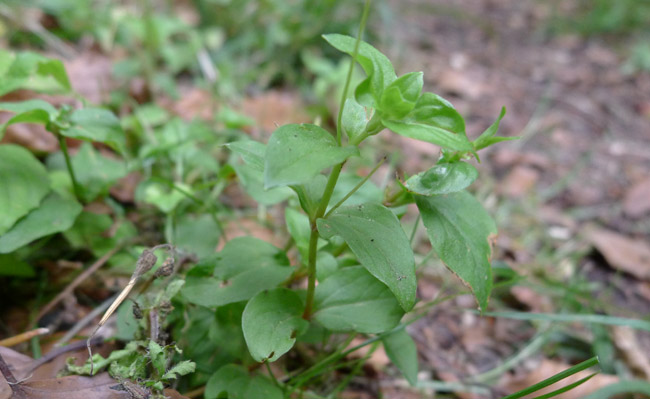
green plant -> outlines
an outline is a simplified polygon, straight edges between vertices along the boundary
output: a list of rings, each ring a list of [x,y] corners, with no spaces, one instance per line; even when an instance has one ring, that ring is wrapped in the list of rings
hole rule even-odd
[[[237,238],[228,242],[221,252],[205,259],[188,272],[182,294],[189,302],[218,310],[226,308],[241,315],[227,323],[235,328],[241,321],[241,334],[254,364],[274,362],[292,349],[297,342],[324,339],[343,333],[377,334],[373,342],[382,342],[391,358],[412,384],[416,381],[417,365],[414,343],[400,324],[401,317],[413,310],[416,300],[416,268],[410,242],[399,220],[406,204],[416,203],[435,250],[448,267],[470,286],[481,309],[486,310],[492,284],[490,239],[497,233],[493,221],[477,200],[465,190],[478,176],[476,169],[465,161],[487,146],[510,139],[495,135],[504,112],[494,124],[472,142],[467,136],[463,119],[450,103],[434,93],[423,92],[422,72],[413,72],[397,77],[389,59],[362,40],[334,33],[324,37],[332,46],[352,56],[364,69],[367,77],[355,88],[353,98],[347,95],[353,69],[351,64],[341,99],[335,135],[314,124],[288,124],[275,129],[267,145],[253,141],[237,141],[226,146],[241,157],[250,175],[267,189],[276,192],[290,188],[296,194],[298,209],[289,206],[285,212],[289,232],[300,253],[301,261],[297,268],[291,268],[285,252],[254,237]],[[381,132],[386,128],[403,136],[437,144],[442,148],[442,155],[431,169],[411,177],[385,194],[371,190],[370,200],[364,198],[363,185],[372,186],[367,178],[358,177],[347,193],[337,189],[347,158],[360,155],[359,146],[367,139]],[[222,366],[207,382],[206,398],[248,396],[247,373],[235,366]],[[271,392],[268,397],[281,397],[283,393],[298,389],[331,367],[344,351],[346,344],[342,343],[331,356],[316,362],[278,387],[258,376],[253,378]],[[298,289],[294,283],[307,278],[307,290]],[[367,16],[367,7],[361,23],[364,27]],[[329,176],[321,174],[330,167]]]

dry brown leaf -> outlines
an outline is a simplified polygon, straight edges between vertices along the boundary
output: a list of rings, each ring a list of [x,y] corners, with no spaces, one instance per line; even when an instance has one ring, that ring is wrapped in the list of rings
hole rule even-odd
[[[613,341],[619,350],[621,350],[629,365],[640,373],[645,380],[650,380],[650,359],[647,353],[638,349],[643,347],[638,341],[635,330],[627,327],[613,327]]]
[[[650,178],[647,178],[633,185],[625,194],[623,201],[623,210],[626,215],[632,218],[640,218],[650,210]]]
[[[543,359],[540,364],[536,365],[531,371],[522,376],[516,377],[506,377],[505,387],[510,393],[514,393],[537,383],[571,367],[572,365],[547,359]],[[579,386],[561,395],[562,399],[579,399],[601,388],[619,381],[617,376],[602,374],[597,374],[586,383]],[[588,370],[584,370],[544,389],[524,397],[525,398],[533,398],[548,393],[566,386],[590,375],[592,372]]]
[[[611,266],[635,276],[640,279],[650,280],[650,246],[647,241],[631,238],[606,229],[592,228],[587,233],[588,239],[605,258]]]
[[[110,93],[116,86],[112,76],[112,61],[106,56],[102,54],[90,51],[84,51],[76,58],[65,62],[66,70],[70,80],[71,85],[76,92],[89,101],[94,104],[100,104],[106,102]]]
[[[532,191],[539,179],[539,172],[535,169],[525,166],[516,166],[508,175],[503,182],[500,191],[504,194],[512,198],[520,198]]]

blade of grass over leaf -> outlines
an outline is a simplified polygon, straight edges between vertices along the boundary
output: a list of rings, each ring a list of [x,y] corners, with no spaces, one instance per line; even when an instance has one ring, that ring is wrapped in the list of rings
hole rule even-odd
[[[534,399],[546,399],[554,397],[569,391],[586,382],[598,373],[593,373],[588,376],[568,385],[564,387],[543,395],[533,398]]]

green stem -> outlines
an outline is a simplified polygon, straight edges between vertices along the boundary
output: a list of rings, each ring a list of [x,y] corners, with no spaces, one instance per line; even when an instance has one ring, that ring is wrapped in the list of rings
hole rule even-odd
[[[326,211],[343,166],[345,161],[333,167],[330,174],[317,211],[313,218],[309,219],[311,228],[308,261],[308,285],[305,309],[302,317],[307,320],[311,317],[315,292],[316,272],[316,257],[317,245],[319,234],[316,221],[324,215]],[[371,0],[366,0],[363,12],[358,35],[355,45],[355,49],[352,58],[341,99],[337,122],[337,143],[341,147],[341,125],[343,108],[345,103],[360,42],[366,23],[369,11]]]
[[[75,195],[79,201],[83,202],[82,200],[81,189],[76,178],[68,150],[67,144],[65,140],[65,137],[58,133],[54,133],[58,139],[60,147],[65,159],[66,166],[72,182],[73,188]]]
[[[340,147],[342,139],[342,115],[349,87],[352,77],[362,36],[366,23],[369,12],[371,0],[366,0],[363,11],[358,34],[351,62],[348,71],[343,91],[341,98],[339,110],[337,118],[337,141]]]
[[[377,165],[371,170],[369,174],[362,179],[357,185],[326,213],[324,217],[326,218],[334,211],[339,207],[350,197],[363,186],[385,161],[387,157],[383,157]]]

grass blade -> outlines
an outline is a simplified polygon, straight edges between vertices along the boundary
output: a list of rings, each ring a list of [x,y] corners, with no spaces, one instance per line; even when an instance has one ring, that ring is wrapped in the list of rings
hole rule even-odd
[[[624,326],[641,330],[650,331],[650,321],[639,319],[632,319],[605,315],[591,314],[563,314],[541,313],[531,313],[523,312],[507,311],[505,312],[487,312],[483,313],[484,316],[499,317],[520,320],[537,320],[561,322],[575,322],[601,324],[607,325]]]
[[[589,359],[555,375],[538,383],[513,394],[504,397],[501,399],[517,399],[542,389],[579,372],[595,365],[599,363],[598,357],[594,357]]]
[[[564,387],[543,395],[533,398],[534,399],[548,399],[566,392],[582,384],[590,379],[598,373],[592,373],[592,374],[582,379],[575,382]]]

